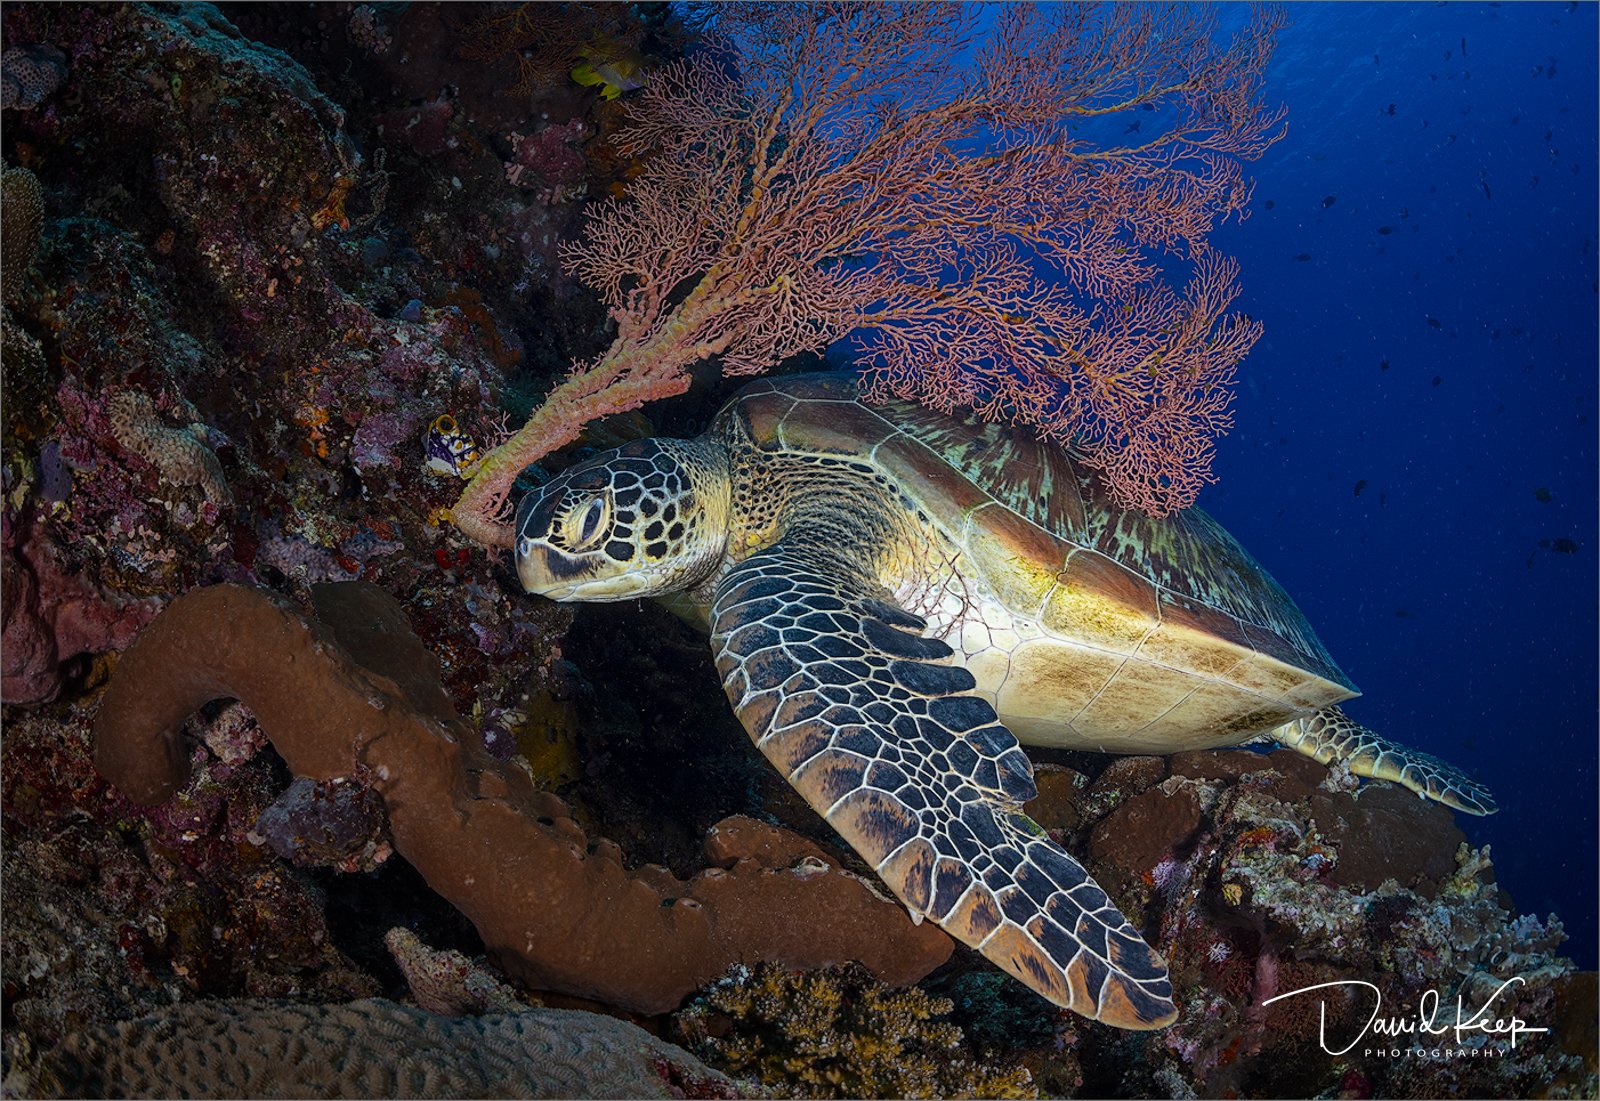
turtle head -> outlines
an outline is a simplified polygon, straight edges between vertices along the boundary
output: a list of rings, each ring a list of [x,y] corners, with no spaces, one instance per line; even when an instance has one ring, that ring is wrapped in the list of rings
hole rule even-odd
[[[523,498],[516,513],[514,553],[519,578],[525,591],[561,601],[614,601],[686,590],[707,578],[722,558],[727,540],[730,490],[724,450],[702,440],[647,439],[633,442],[577,465]]]

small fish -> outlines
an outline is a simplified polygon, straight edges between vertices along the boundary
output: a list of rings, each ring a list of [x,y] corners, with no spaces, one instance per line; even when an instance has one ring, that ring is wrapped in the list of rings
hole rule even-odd
[[[1553,495],[1549,488],[1541,486],[1534,489],[1534,496],[1536,500],[1541,503],[1549,503],[1553,500]]]
[[[1393,226],[1384,225],[1377,228],[1376,232],[1380,235],[1388,235],[1392,234],[1394,230]]]
[[[447,413],[437,417],[426,431],[424,442],[425,469],[447,476],[470,477],[477,467],[482,458],[479,448],[469,435],[460,429],[454,417]]]
[[[1336,203],[1336,196],[1332,195],[1328,195],[1323,198],[1321,202],[1321,206],[1323,209],[1327,209]]]
[[[1307,262],[1313,259],[1311,253],[1302,253],[1294,256],[1293,259],[1298,262]]]
[[[1426,319],[1429,326],[1435,329],[1442,329],[1442,323],[1439,319],[1427,314]]]
[[[1479,180],[1479,184],[1485,195],[1486,199],[1492,199],[1492,193],[1486,181],[1486,171],[1480,167]]]
[[[583,60],[570,71],[571,78],[579,84],[587,87],[600,86],[602,99],[613,100],[625,93],[646,87],[642,75],[646,59],[636,50],[609,42],[597,42],[578,49],[575,53]]]
[[[1431,380],[1432,386],[1437,387],[1441,385],[1442,381],[1442,377],[1438,375],[1434,375]]]
[[[1390,102],[1387,107],[1386,114],[1391,117],[1395,117],[1397,104],[1394,102]]]
[[[1397,609],[1394,614],[1396,618],[1407,619],[1411,617],[1410,611],[1402,608],[1403,609]]]
[[[1460,41],[1460,52],[1463,58],[1468,57],[1467,41],[1465,37],[1462,37]]]
[[[1563,537],[1549,538],[1539,540],[1539,547],[1550,550],[1554,553],[1567,554],[1574,554],[1578,549],[1578,545],[1574,539]]]
[[[1267,210],[1271,210],[1275,208],[1275,200],[1269,199],[1264,202],[1264,208]],[[1587,248],[1587,241],[1586,246]]]
[[[1361,479],[1355,483],[1353,491],[1353,496],[1359,497],[1368,484],[1367,479]]]
[[[1138,119],[1127,125],[1124,131],[1124,134],[1135,133],[1139,132],[1141,127],[1141,123]]]
[[[1383,358],[1380,362],[1380,371],[1386,371],[1390,369],[1391,365],[1387,358]]]

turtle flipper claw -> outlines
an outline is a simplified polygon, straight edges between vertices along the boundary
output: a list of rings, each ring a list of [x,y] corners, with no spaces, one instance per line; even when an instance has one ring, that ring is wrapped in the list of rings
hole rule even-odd
[[[1420,795],[1469,814],[1483,816],[1495,813],[1499,807],[1489,790],[1456,767],[1432,755],[1389,740],[1352,720],[1336,705],[1288,723],[1273,734],[1279,742],[1325,764],[1337,760],[1343,761],[1354,775],[1397,782]]]
[[[718,587],[712,610],[713,645],[727,694],[757,746],[821,815],[864,857],[914,915],[926,916],[1053,1002],[1120,1028],[1160,1028],[1176,1018],[1166,966],[1081,866],[1018,809],[1035,792],[1030,763],[965,669],[950,663],[950,647],[920,634],[924,622],[883,599],[857,567],[819,543],[787,538],[732,568]]]

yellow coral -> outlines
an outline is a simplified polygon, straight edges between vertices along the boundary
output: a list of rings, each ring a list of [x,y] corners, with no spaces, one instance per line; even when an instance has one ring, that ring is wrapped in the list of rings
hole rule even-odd
[[[701,1056],[735,1077],[756,1077],[777,1096],[813,1098],[852,1097],[935,1097],[1032,1098],[1038,1094],[1025,1067],[1000,1068],[975,1062],[964,1053],[961,1029],[943,1018],[953,1005],[916,987],[895,991],[874,980],[866,970],[855,964],[822,972],[796,973],[771,965],[739,970],[708,990],[703,1003],[680,1014],[678,1024],[688,1038],[698,1041]]]

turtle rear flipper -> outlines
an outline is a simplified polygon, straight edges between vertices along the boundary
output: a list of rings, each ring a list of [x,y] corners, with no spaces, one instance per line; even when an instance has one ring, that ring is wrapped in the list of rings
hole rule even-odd
[[[921,636],[924,621],[885,601],[850,558],[821,542],[791,535],[732,568],[719,584],[712,609],[713,648],[728,697],[759,749],[874,869],[918,920],[924,915],[1053,1002],[1117,1027],[1151,1030],[1176,1019],[1167,968],[1084,869],[1018,808],[1035,793],[1030,763],[989,704],[975,694],[972,674],[948,662],[953,653],[943,642]]]
[[[1343,761],[1354,775],[1397,782],[1424,797],[1436,800],[1463,812],[1481,816],[1495,813],[1499,808],[1488,789],[1451,764],[1429,754],[1395,743],[1355,722],[1335,705],[1285,724],[1270,735],[1281,743],[1325,764],[1336,760]]]

